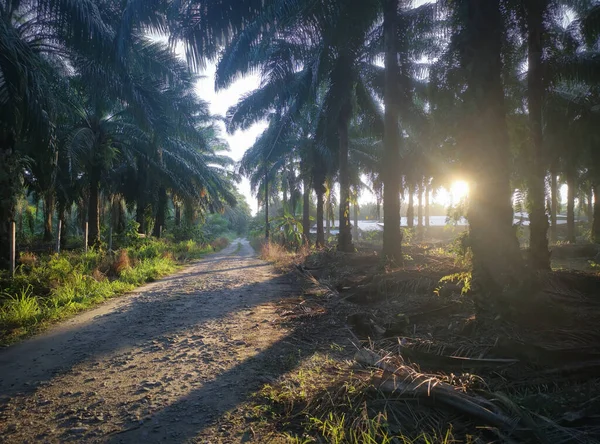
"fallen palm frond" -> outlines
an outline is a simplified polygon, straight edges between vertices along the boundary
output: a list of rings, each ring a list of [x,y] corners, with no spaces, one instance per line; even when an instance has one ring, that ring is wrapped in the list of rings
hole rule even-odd
[[[384,357],[370,350],[362,348],[356,353],[355,360],[362,365],[379,369],[380,373],[375,373],[372,378],[373,387],[386,396],[389,403],[395,398],[408,402],[413,398],[422,405],[449,410],[473,421],[481,427],[493,428],[495,433],[504,438],[504,442],[510,442],[510,437],[518,442],[524,442],[533,440],[546,443],[565,442],[599,442],[597,437],[590,436],[590,431],[596,432],[600,431],[600,427],[573,428],[564,426],[544,416],[521,407],[508,396],[500,392],[489,392],[481,389],[471,390],[464,386],[456,386],[445,381],[438,375],[421,373],[406,365],[392,365],[393,357],[389,355]],[[571,415],[571,419],[584,419],[586,415]]]

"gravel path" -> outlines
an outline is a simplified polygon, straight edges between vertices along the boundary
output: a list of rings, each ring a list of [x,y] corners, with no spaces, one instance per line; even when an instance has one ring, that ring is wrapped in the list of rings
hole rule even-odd
[[[218,419],[232,410],[264,383],[278,377],[280,372],[276,364],[289,331],[280,323],[275,301],[298,294],[290,276],[279,276],[267,262],[259,260],[246,240],[238,240],[221,252],[196,263],[178,274],[140,288],[134,293],[115,299],[56,326],[45,334],[0,351],[0,442],[216,442],[229,441],[228,432],[217,427]]]

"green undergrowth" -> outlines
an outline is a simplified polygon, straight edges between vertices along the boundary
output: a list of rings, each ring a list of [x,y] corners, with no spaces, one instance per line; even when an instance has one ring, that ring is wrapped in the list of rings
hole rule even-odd
[[[39,331],[52,322],[63,319],[102,302],[174,272],[185,263],[226,247],[230,241],[224,238],[205,245],[190,241],[176,243],[151,239],[144,239],[131,246],[110,253],[100,250],[70,251],[59,254],[37,256],[30,253],[21,253],[20,263],[12,279],[7,272],[0,273],[0,345],[6,345]]]

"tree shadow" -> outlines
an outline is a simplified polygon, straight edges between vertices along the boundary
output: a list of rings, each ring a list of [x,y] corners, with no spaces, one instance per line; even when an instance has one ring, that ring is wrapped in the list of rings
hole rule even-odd
[[[233,312],[276,300],[285,286],[289,287],[288,293],[294,292],[288,275],[273,275],[262,281],[243,283],[253,277],[245,274],[228,282],[225,273],[216,277],[218,285],[214,288],[205,289],[205,281],[192,278],[216,271],[198,273],[192,270],[139,288],[132,294],[117,298],[58,325],[46,333],[0,351],[0,397],[4,398],[31,391],[41,384],[49,382],[56,376],[67,372],[79,363],[97,360],[133,347],[146,347],[154,341],[192,328],[199,329],[205,323],[215,319],[225,318]],[[263,262],[245,267],[221,267],[221,272],[265,266]],[[225,256],[213,262],[217,265],[225,261],[240,260]],[[182,279],[192,280],[181,286]],[[204,303],[198,304],[198,298]]]
[[[251,399],[253,395],[258,392],[265,383],[273,382],[283,375],[295,369],[305,360],[315,353],[317,347],[309,342],[313,338],[318,338],[322,335],[324,324],[319,321],[327,316],[324,313],[310,317],[306,323],[295,322],[295,326],[289,333],[258,353],[203,384],[151,416],[142,424],[134,424],[117,432],[106,441],[113,443],[157,442],[192,442],[205,437],[200,436],[208,427],[243,403]],[[242,438],[230,436],[228,430],[220,430],[221,437],[211,435],[208,442],[220,442],[220,438],[224,438],[226,442],[234,442]],[[239,417],[232,420],[244,422],[246,418]]]

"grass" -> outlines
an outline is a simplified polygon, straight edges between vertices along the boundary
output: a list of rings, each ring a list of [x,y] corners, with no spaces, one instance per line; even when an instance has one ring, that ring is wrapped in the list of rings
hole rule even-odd
[[[174,272],[183,264],[225,247],[230,242],[226,239],[214,241],[212,245],[204,245],[191,241],[174,244],[166,241],[147,239],[134,246],[122,249],[114,253],[91,250],[87,252],[66,252],[38,257],[30,253],[22,253],[20,264],[13,279],[6,273],[0,275],[0,345],[7,345],[42,330],[51,323],[65,318],[131,290],[145,283],[154,281]]]

